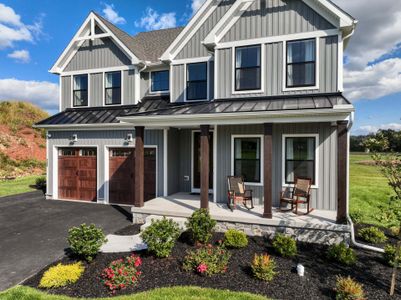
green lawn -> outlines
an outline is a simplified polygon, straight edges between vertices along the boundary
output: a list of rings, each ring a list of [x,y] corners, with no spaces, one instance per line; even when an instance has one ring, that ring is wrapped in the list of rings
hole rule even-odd
[[[14,180],[0,180],[0,197],[19,194],[27,192],[33,191],[36,189],[31,187],[31,186],[35,184],[36,179],[42,176],[28,176],[26,177],[18,178]]]
[[[388,186],[387,181],[380,172],[380,171],[376,166],[364,165],[357,162],[372,160],[370,154],[352,153],[350,157],[350,211],[351,213],[357,210],[362,211],[363,217],[362,222],[365,223],[384,226],[388,226],[389,225],[379,221],[374,217],[382,214],[378,206],[386,202],[393,193],[390,187]]]
[[[187,300],[206,300],[210,299],[217,300],[266,300],[267,298],[257,295],[246,293],[233,292],[225,290],[206,289],[197,287],[174,287],[170,288],[162,288],[127,296],[123,296],[108,298],[114,300]],[[0,300],[33,300],[31,299],[39,300],[66,300],[79,299],[77,298],[72,298],[64,296],[58,296],[47,294],[29,287],[17,286],[0,294]]]

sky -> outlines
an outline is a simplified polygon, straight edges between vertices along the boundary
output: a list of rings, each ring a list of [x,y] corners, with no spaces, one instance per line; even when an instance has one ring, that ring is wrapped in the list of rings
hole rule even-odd
[[[21,100],[31,102],[54,114],[58,109],[58,77],[48,71],[74,35],[91,10],[96,11],[128,33],[133,34],[139,32],[185,25],[205,0],[179,0],[171,1],[149,0],[112,0],[108,1],[98,0],[37,0],[33,1],[21,0],[0,0],[0,100]],[[366,134],[382,129],[389,129],[401,130],[401,0],[332,0],[356,18],[359,22],[355,33],[345,51],[345,67],[344,74],[345,96],[352,101],[356,109],[355,122],[352,134]]]

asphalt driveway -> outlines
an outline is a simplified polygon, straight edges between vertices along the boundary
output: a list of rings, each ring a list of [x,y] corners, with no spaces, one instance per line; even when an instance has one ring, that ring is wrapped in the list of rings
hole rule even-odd
[[[131,224],[130,219],[129,209],[116,206],[45,200],[42,192],[33,192],[24,194],[0,198],[0,291],[19,283],[62,256],[67,245],[66,239],[69,228],[84,223],[93,223],[102,227],[106,234],[112,233],[119,229]]]

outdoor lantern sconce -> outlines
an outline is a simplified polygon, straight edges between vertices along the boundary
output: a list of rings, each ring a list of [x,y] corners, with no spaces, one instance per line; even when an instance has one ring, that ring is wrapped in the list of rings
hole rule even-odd
[[[70,139],[70,142],[73,143],[77,142],[78,140],[77,134],[73,134]]]
[[[126,137],[126,142],[128,143],[132,143],[133,141],[133,134],[132,133],[128,133]]]

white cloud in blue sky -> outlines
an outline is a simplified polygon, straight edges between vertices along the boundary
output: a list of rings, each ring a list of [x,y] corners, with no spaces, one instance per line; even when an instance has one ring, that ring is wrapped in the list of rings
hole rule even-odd
[[[30,61],[30,54],[28,50],[16,50],[6,56],[13,59],[17,62],[22,63],[29,63]]]
[[[102,11],[103,13],[103,15],[106,19],[114,24],[118,25],[119,24],[125,24],[126,22],[125,18],[119,15],[119,14],[115,9],[114,4],[104,4],[104,7]]]
[[[191,6],[192,12],[193,15],[197,12],[206,0],[192,0]]]
[[[143,28],[149,31],[152,30],[156,30],[176,27],[177,25],[176,14],[175,12],[164,13],[160,13],[150,7],[148,7],[140,20],[135,22],[135,26],[141,28]]]

